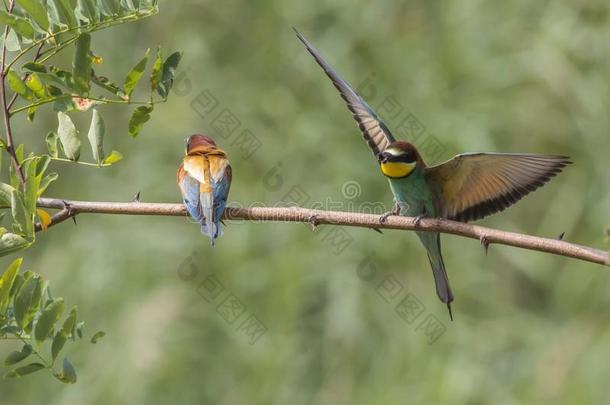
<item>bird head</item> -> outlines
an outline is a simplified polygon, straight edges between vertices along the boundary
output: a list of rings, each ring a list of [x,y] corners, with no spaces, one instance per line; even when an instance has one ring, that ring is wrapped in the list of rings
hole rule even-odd
[[[210,137],[206,135],[194,134],[189,137],[186,141],[187,149],[187,153],[197,147],[202,146],[209,146],[216,147],[214,140]]]
[[[413,145],[407,142],[397,141],[392,143],[378,155],[379,162],[382,173],[387,177],[396,179],[397,178],[404,178],[410,175],[421,162],[421,160],[417,151]]]

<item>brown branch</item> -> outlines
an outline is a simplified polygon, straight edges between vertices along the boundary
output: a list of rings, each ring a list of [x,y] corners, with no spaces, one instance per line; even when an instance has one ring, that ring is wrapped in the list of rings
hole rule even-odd
[[[11,163],[21,183],[25,183],[25,178],[17,158],[14,145],[12,130],[10,123],[10,119],[9,108],[7,103],[6,88],[6,77],[8,73],[6,70],[6,51],[7,53],[6,43],[9,31],[9,26],[7,25],[4,32],[2,49],[1,62],[0,89],[4,123],[4,128],[6,133],[7,145],[6,149],[10,156]],[[11,14],[14,7],[14,0],[10,0],[8,7],[8,13]]]
[[[610,266],[610,258],[608,252],[555,239],[546,238],[498,230],[475,225],[436,218],[423,218],[418,223],[414,217],[391,216],[381,225],[379,215],[345,212],[315,210],[296,207],[256,207],[252,208],[227,208],[224,218],[230,220],[272,221],[285,222],[300,222],[318,225],[327,224],[378,229],[390,229],[432,231],[457,235],[478,240],[486,244],[494,243],[559,255]],[[110,202],[76,201],[47,198],[38,199],[38,207],[62,209],[53,217],[52,226],[78,214],[87,213],[135,215],[187,216],[184,204],[128,202],[124,203]]]

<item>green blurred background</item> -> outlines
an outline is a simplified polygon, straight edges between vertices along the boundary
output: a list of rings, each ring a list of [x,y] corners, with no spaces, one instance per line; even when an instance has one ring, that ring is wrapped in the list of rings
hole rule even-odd
[[[76,386],[63,386],[44,372],[15,381],[0,381],[0,403],[90,404],[121,403],[307,404],[486,403],[604,403],[610,392],[606,379],[610,372],[610,275],[603,267],[561,257],[493,245],[487,256],[477,241],[444,235],[444,256],[456,297],[453,322],[449,322],[445,307],[437,300],[426,256],[413,233],[320,227],[316,233],[300,223],[230,223],[214,250],[189,220],[172,217],[132,217],[81,215],[77,227],[68,221],[40,235],[37,244],[25,253],[25,267],[45,274],[56,294],[77,305],[90,333],[102,328],[108,335],[97,345],[81,343],[67,350],[80,375]],[[340,97],[290,29],[295,25],[348,81],[359,87],[375,109],[393,99],[394,110],[380,110],[390,128],[399,128],[409,116],[410,132],[398,135],[434,147],[423,152],[429,164],[469,150],[569,154],[575,163],[551,183],[507,211],[478,222],[489,227],[552,237],[564,232],[568,241],[604,248],[603,230],[610,217],[608,168],[610,115],[610,4],[606,1],[459,1],[289,1],[161,1],[161,15],[94,35],[92,49],[105,58],[98,71],[119,81],[148,46],[185,50],[175,91],[134,141],[127,136],[128,108],[102,107],[110,135],[106,147],[120,150],[126,159],[105,170],[58,163],[53,166],[62,175],[46,195],[70,199],[128,201],[140,190],[143,201],[180,202],[174,176],[188,135],[198,132],[210,133],[228,151],[235,174],[230,199],[235,204],[274,204],[306,195],[306,206],[321,203],[332,209],[358,209],[373,201],[391,206],[391,193]],[[49,107],[31,124],[19,116],[15,129],[19,140],[43,150],[45,133],[57,124]],[[218,131],[216,117],[225,109],[239,122],[233,134]],[[245,151],[242,132],[255,136],[258,149]],[[84,138],[90,114],[73,115]],[[217,104],[212,112],[202,113],[203,104],[212,97]],[[0,345],[0,358],[14,348],[6,341]],[[69,53],[60,62],[69,66]],[[2,268],[14,257],[3,258]]]

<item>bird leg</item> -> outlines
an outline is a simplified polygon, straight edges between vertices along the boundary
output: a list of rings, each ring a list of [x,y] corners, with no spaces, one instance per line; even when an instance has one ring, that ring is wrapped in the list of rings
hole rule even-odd
[[[416,215],[414,222],[415,227],[418,227],[420,224],[422,218],[426,217],[426,215],[425,214],[421,214],[417,216]]]
[[[486,235],[481,235],[479,239],[481,244],[482,245],[484,246],[486,256],[488,253],[488,249],[490,242],[487,237]]]
[[[313,214],[314,215],[309,216],[308,220],[306,221],[310,224],[312,231],[315,231],[318,225],[319,225],[319,221],[317,215]]]
[[[382,215],[379,220],[380,224],[384,224],[389,216],[395,216],[400,214],[400,207],[398,203],[396,201],[395,203],[394,210],[390,211],[387,212]]]

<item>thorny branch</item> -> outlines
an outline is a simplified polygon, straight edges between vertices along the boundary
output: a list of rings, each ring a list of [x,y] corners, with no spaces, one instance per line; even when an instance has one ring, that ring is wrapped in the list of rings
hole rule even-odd
[[[412,230],[441,232],[475,239],[486,245],[494,243],[559,255],[604,265],[610,266],[609,252],[556,239],[540,237],[495,229],[438,218],[419,218],[396,216],[389,216],[384,223],[380,223],[380,215],[347,212],[316,210],[297,207],[270,207],[236,208],[228,207],[225,212],[224,220],[237,220],[293,222],[311,223],[314,217],[316,226],[327,224],[378,229]],[[186,210],[183,204],[130,202],[109,202],[77,201],[47,198],[39,198],[37,206],[43,208],[54,208],[62,210],[52,217],[51,226],[82,213],[116,214],[131,215],[186,216]]]

